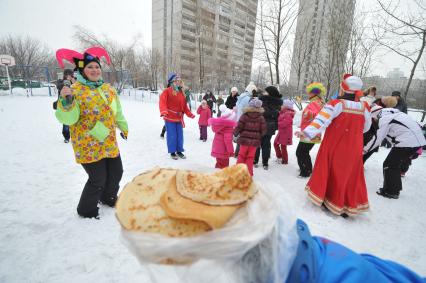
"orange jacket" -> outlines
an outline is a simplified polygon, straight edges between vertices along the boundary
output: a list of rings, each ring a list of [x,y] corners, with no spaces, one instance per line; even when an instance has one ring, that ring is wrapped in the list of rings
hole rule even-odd
[[[165,121],[174,122],[181,122],[184,127],[183,115],[186,114],[188,117],[193,118],[195,117],[189,109],[187,103],[185,96],[181,90],[177,92],[171,88],[173,87],[169,87],[164,90],[160,96],[159,106],[161,118],[162,116]]]

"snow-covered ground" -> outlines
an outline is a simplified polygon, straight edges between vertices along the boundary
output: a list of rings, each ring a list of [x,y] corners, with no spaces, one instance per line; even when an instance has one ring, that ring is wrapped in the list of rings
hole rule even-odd
[[[40,96],[29,97],[4,95],[0,98],[0,282],[151,282],[147,272],[128,251],[119,240],[119,225],[111,208],[101,207],[101,220],[80,219],[76,213],[76,206],[87,176],[81,166],[75,163],[71,145],[62,143],[61,125],[55,119],[51,104],[56,97]],[[310,203],[303,188],[307,180],[295,178],[298,174],[295,153],[297,140],[294,145],[289,147],[289,165],[280,165],[270,160],[270,170],[255,169],[255,180],[284,195],[289,201],[281,205],[309,224],[312,234],[330,238],[358,251],[397,261],[424,275],[426,274],[426,175],[426,157],[422,156],[415,160],[403,182],[404,189],[399,200],[391,200],[376,196],[375,191],[382,185],[382,163],[389,150],[383,149],[368,160],[365,169],[371,208],[369,212],[354,218],[345,219],[328,214]],[[130,129],[128,141],[119,140],[124,166],[122,186],[139,173],[154,166],[188,167],[195,169],[206,166],[214,168],[214,160],[210,155],[211,143],[213,136],[210,130],[208,143],[199,142],[197,120],[186,119],[185,146],[188,159],[175,161],[168,158],[165,141],[159,138],[163,121],[159,118],[157,105],[132,94],[122,96],[122,104]],[[316,155],[318,145],[311,154]]]

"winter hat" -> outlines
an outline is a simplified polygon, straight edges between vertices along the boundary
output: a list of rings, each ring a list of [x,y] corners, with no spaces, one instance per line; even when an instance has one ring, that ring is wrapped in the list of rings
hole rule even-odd
[[[234,87],[231,88],[231,92],[235,92],[234,91],[238,93],[238,88],[234,86]]]
[[[326,92],[326,89],[322,83],[318,82],[314,82],[306,86],[306,92],[309,94],[313,94],[320,97],[321,98],[323,98]]]
[[[285,99],[283,102],[283,106],[288,109],[293,109],[293,105],[294,105],[293,101],[289,100],[290,99]]]
[[[340,85],[340,86],[345,93],[355,94],[358,96],[363,96],[363,94],[361,90],[363,85],[363,84],[362,80],[358,77],[351,74],[344,74],[343,79]]]
[[[254,89],[254,91],[257,91],[257,88],[252,81],[251,83],[250,81],[249,86],[248,84],[245,90],[247,92],[251,95],[252,95]]]
[[[396,97],[394,96],[385,96],[381,98],[381,100],[382,104],[386,107],[384,108],[394,108],[397,104],[398,102]]]
[[[269,86],[265,88],[265,90],[270,96],[280,98],[282,96],[279,92],[277,88],[274,86]]]
[[[167,85],[171,86],[169,85],[174,81],[181,78],[180,77],[177,73],[171,72],[173,73],[169,73],[168,76]]]
[[[109,55],[105,49],[101,47],[92,47],[85,50],[83,54],[73,50],[67,49],[61,49],[57,50],[56,54],[56,58],[61,68],[64,68],[63,60],[66,60],[75,65],[75,70],[79,70],[79,73],[83,75],[83,70],[88,64],[92,62],[96,62],[100,67],[100,58],[103,57],[107,60],[107,64],[110,64],[111,62]]]
[[[262,105],[262,101],[257,98],[255,98],[249,101],[249,107],[256,108],[260,108]]]
[[[221,113],[221,117],[226,118],[227,118],[231,115],[233,111],[230,109],[226,107],[227,106],[223,104],[219,106],[219,110]]]
[[[401,92],[399,91],[393,91],[391,95],[391,96],[395,97],[396,96],[401,97]]]

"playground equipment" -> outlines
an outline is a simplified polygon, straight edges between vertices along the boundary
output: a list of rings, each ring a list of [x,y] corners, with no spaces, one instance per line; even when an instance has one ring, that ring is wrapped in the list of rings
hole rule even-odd
[[[9,66],[13,66],[15,65],[15,61],[14,57],[10,56],[11,55],[7,55],[3,54],[5,55],[0,55],[0,65],[5,66],[6,68],[6,72],[8,80],[8,84],[10,93],[12,96],[12,92],[11,81],[9,74],[9,70],[8,68]]]

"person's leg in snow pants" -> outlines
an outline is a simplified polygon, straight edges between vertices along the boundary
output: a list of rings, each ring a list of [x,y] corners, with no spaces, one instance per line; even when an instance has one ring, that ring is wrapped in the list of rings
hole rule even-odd
[[[254,164],[257,164],[259,160],[260,154],[260,149],[262,152],[262,165],[268,165],[269,157],[270,159],[271,145],[271,140],[272,136],[270,135],[264,135],[261,140],[261,148],[257,148],[255,155]]]
[[[84,217],[96,217],[98,214],[98,210],[97,203],[100,201],[110,206],[114,206],[117,199],[117,193],[119,189],[119,185],[123,172],[121,157],[119,156],[115,158],[105,158],[96,162],[83,164],[82,165],[89,177],[83,190],[77,209],[78,214]]]
[[[403,148],[393,147],[385,160],[383,164],[383,169],[384,181],[382,191],[386,193],[391,195],[398,196],[402,189],[401,174],[401,165],[408,162],[409,158],[416,152],[418,148]]]
[[[183,145],[183,131],[182,124],[179,122],[172,122],[166,121],[165,126],[166,124],[167,137],[167,141],[168,153],[184,152]]]
[[[166,126],[164,125],[161,132],[160,136],[163,137],[164,137],[164,136],[166,132]]]
[[[225,158],[216,158],[216,163],[215,168],[219,168],[221,169],[229,166],[229,158],[223,159]]]
[[[309,143],[299,142],[296,152],[297,159],[300,170],[300,176],[304,177],[308,177],[311,175],[312,171],[312,163],[311,158],[309,154],[310,150],[312,149],[314,145],[313,143]]]
[[[200,126],[202,125],[199,126],[200,130],[200,140],[207,140],[207,126]]]
[[[256,151],[256,147],[252,146],[241,145],[240,148],[240,150],[238,156],[237,163],[244,163],[246,164],[251,175],[252,177],[253,175],[253,162],[255,155]]]
[[[67,125],[63,125],[62,134],[65,140],[69,141],[70,139],[70,135],[69,126]]]

